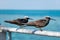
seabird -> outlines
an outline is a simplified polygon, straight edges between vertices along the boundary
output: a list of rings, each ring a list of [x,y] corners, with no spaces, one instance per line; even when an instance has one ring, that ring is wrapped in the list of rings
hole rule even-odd
[[[7,20],[3,21],[5,22],[18,25],[23,27],[19,27],[22,28],[24,27],[24,24],[21,23],[27,23],[29,19],[32,20],[34,19],[27,17],[29,16],[24,16],[24,18],[20,19],[19,17],[18,19],[9,21]]]
[[[47,16],[43,19],[42,19],[30,22],[26,23],[27,26],[33,26],[40,29],[42,31],[42,29],[40,28],[42,28],[48,25],[50,21],[50,20],[54,20],[54,21],[56,20],[48,16]]]
[[[29,26],[33,26],[40,29],[42,31],[42,29],[40,28],[42,28],[48,25],[51,19],[52,20],[56,21],[56,20],[48,16],[47,15],[44,19],[40,19],[35,21],[23,23],[20,23],[20,22],[16,20],[10,21],[5,21],[5,22],[18,25],[20,26],[23,25]]]

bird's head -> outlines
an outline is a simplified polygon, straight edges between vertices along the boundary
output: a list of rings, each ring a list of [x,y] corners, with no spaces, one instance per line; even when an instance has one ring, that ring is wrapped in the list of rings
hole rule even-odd
[[[32,20],[34,19],[27,17],[29,16],[24,16],[25,19],[29,19]]]
[[[51,16],[46,16],[45,18],[47,19],[56,21],[56,20],[50,17]]]

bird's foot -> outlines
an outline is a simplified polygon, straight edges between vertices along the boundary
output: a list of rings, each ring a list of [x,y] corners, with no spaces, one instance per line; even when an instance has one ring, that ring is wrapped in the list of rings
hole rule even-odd
[[[31,33],[34,34],[34,32],[38,31],[36,30],[35,30]]]
[[[18,29],[17,27],[16,32]]]
[[[40,31],[44,31],[41,29],[40,27]]]
[[[22,27],[18,28],[17,27],[16,31],[20,29],[25,29]]]
[[[17,28],[16,31],[20,29],[22,28]]]
[[[39,30],[42,31],[44,30]]]

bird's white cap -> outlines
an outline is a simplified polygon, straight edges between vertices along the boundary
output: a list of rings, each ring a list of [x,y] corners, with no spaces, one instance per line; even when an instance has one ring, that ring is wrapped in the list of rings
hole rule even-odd
[[[28,18],[28,16],[24,16],[24,18]]]

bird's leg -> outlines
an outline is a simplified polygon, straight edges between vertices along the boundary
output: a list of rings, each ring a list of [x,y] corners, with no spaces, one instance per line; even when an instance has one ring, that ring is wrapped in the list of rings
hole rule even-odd
[[[25,27],[28,25],[23,25]]]
[[[19,28],[20,29],[20,27],[16,29],[16,32]]]
[[[44,31],[41,29],[40,27],[40,31]]]
[[[25,27],[25,26],[24,25],[19,28],[22,29]]]
[[[34,32],[38,31],[36,30],[35,30],[31,33],[34,34]]]
[[[21,26],[15,30],[22,29],[26,26],[22,25],[24,26]]]

